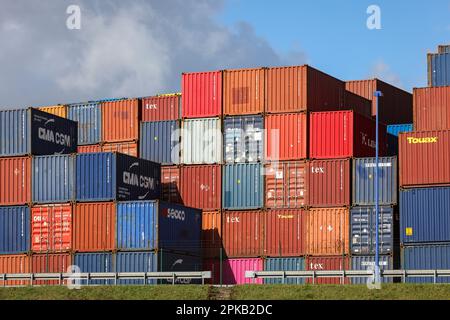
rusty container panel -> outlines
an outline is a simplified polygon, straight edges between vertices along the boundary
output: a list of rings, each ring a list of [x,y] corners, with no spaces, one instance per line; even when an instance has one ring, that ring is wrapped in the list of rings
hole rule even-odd
[[[120,143],[113,143],[103,144],[101,152],[117,152],[125,154],[136,157],[138,157],[138,144],[135,142],[124,142]]]
[[[26,255],[0,255],[0,274],[12,274],[31,273],[31,260],[30,256]],[[0,280],[0,286],[26,286],[30,284],[30,280],[8,280],[6,281]]]
[[[423,88],[414,89],[414,129],[417,131],[442,130],[450,130],[450,86],[445,87]]]
[[[17,158],[0,158],[0,205],[5,206],[27,204],[31,202],[31,157],[19,157]]]
[[[274,209],[281,208],[301,208],[308,205],[309,167],[308,162],[304,161],[293,161],[289,162],[275,162],[265,166],[265,207]]]
[[[222,215],[220,211],[214,211],[210,212],[202,212],[202,238],[203,258],[216,258],[220,257],[220,251],[222,247]]]
[[[73,272],[69,268],[72,264],[72,258],[71,254],[67,253],[61,254],[48,253],[46,254],[33,254],[31,257],[31,269],[33,273],[60,273]],[[37,280],[39,281],[34,281],[33,285],[58,285],[60,284],[58,280]],[[68,282],[65,280],[60,283],[65,284]]]
[[[213,211],[221,209],[222,176],[220,165],[204,165],[200,166],[182,166],[181,169],[180,186],[181,184],[180,192],[183,205],[204,210]]]
[[[139,137],[139,99],[128,99],[122,100],[110,101],[101,103],[102,129],[102,140],[107,143],[131,141],[137,141]]]
[[[306,235],[305,220],[306,216],[303,210],[284,209],[282,210],[269,210],[264,215],[264,248],[263,255],[269,257],[294,257],[303,256],[305,253],[305,245]]]
[[[225,211],[222,216],[222,238],[224,250],[224,256],[231,258],[234,257],[258,257],[262,256],[263,238],[264,212],[257,210],[259,211]]]
[[[112,202],[100,202],[98,203],[78,203],[74,205],[73,224],[73,250],[79,252],[86,252],[109,251],[113,250],[115,245],[115,227],[116,205]]]
[[[420,132],[400,133],[399,140],[400,186],[404,188],[418,186],[443,186],[450,185],[450,162],[449,158],[450,152],[450,131],[426,131]]]
[[[350,258],[347,256],[323,256],[319,257],[306,257],[306,271],[327,271],[346,270],[350,270]],[[316,284],[336,285],[341,284],[341,278],[319,278],[314,280]],[[350,284],[350,278],[345,278],[343,284]],[[312,284],[312,279],[307,279],[306,283]]]
[[[350,159],[338,159],[336,160],[316,160],[310,162],[309,177],[309,205],[312,207],[337,207],[350,206],[351,202],[351,182]]]
[[[258,69],[249,69],[225,70],[223,74],[224,87],[223,98],[223,112],[225,116],[234,115],[239,115],[260,114],[264,112],[265,98],[265,70],[262,68]]]
[[[79,145],[77,148],[77,153],[97,153],[102,152],[102,148],[99,144],[96,144],[92,145]]]
[[[175,94],[171,95],[165,95],[148,97],[142,98],[141,113],[142,117],[142,121],[146,122],[153,121],[167,121],[176,120],[180,119],[181,107],[181,94]]]
[[[349,253],[349,217],[350,213],[348,208],[313,208],[306,212],[306,233],[307,237],[306,244],[306,255],[320,256],[341,255]]]
[[[222,80],[223,76],[222,71],[213,71],[209,72],[185,73],[182,74],[182,118],[188,118],[216,117],[222,115]]]
[[[177,203],[181,204],[182,202],[180,191],[180,179],[181,171],[180,167],[176,166],[161,166],[161,182],[162,186],[161,189],[162,194],[161,199],[164,201],[171,203]]]
[[[306,113],[296,113],[294,114],[282,114],[268,115],[265,119],[265,126],[266,130],[265,139],[266,161],[290,160],[295,160],[306,159],[308,156],[308,147],[307,124],[308,118]]]
[[[38,107],[39,110],[45,112],[58,116],[63,118],[67,118],[67,106],[65,105],[57,105],[53,106],[48,106]]]
[[[32,216],[31,221],[31,250],[38,253],[45,252],[69,252],[72,248],[72,204],[56,204],[54,205],[36,206],[32,207],[31,212]]]

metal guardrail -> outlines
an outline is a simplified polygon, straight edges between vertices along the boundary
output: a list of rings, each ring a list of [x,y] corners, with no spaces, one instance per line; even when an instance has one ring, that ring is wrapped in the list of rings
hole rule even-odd
[[[203,285],[205,283],[205,279],[211,279],[211,271],[204,271],[200,272],[146,272],[109,273],[37,273],[15,274],[0,274],[0,281],[3,281],[3,286],[6,286],[6,281],[29,281],[29,285],[33,285],[35,281],[58,281],[61,286],[64,281],[76,282],[83,281],[88,285],[91,281],[100,280],[109,280],[113,281],[114,285],[118,285],[118,280],[142,280],[143,284],[147,284],[148,280],[164,280],[171,281],[173,286],[178,279],[185,280],[201,280]]]
[[[320,270],[322,271],[245,271],[245,278],[260,279],[281,279],[284,284],[286,279],[299,278],[311,278],[314,285],[315,283],[315,279],[322,278],[341,278],[341,284],[343,284],[345,278],[368,278],[374,276],[374,270],[348,270],[344,271],[340,270],[334,271],[326,271]],[[380,270],[380,274],[381,278],[401,278],[402,282],[406,282],[406,278],[411,278],[426,277],[433,278],[433,283],[437,283],[437,279],[443,277],[450,277],[450,270]]]

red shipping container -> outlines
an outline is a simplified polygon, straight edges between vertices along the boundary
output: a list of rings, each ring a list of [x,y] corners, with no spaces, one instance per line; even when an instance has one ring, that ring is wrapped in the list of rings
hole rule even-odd
[[[88,252],[111,251],[114,249],[115,243],[115,227],[116,207],[114,202],[106,202],[102,203],[78,203],[74,205],[73,226],[73,250],[79,252]]]
[[[0,255],[0,274],[12,274],[31,273],[31,260],[30,256],[24,255]],[[21,286],[30,285],[30,280],[8,280],[6,281],[0,280],[0,286]]]
[[[275,162],[265,166],[265,193],[266,191],[265,206],[268,208],[301,208],[308,205],[309,166],[307,161],[293,161],[291,162]]]
[[[165,121],[176,120],[180,119],[181,98],[181,94],[173,94],[169,95],[164,95],[148,97],[142,98],[142,104],[141,109],[142,121],[146,122],[151,121]]]
[[[220,211],[216,211],[212,212],[202,212],[202,239],[203,257],[208,258],[215,258],[220,257],[220,253],[222,246],[222,216]]]
[[[55,204],[57,205],[34,206],[31,210],[31,248],[33,252],[61,252],[70,251],[72,247],[72,204]]]
[[[306,217],[303,210],[283,209],[285,210],[270,210],[265,213],[264,236],[264,256],[271,257],[294,257],[303,256],[305,253],[305,244],[306,238],[305,229],[305,219]]]
[[[139,137],[139,99],[128,99],[124,100],[120,100],[101,103],[102,121],[102,136],[103,142],[109,143],[116,142],[137,141]]]
[[[335,160],[315,160],[310,162],[309,189],[309,205],[312,207],[335,207],[350,206],[351,202],[350,196],[351,182],[350,159],[339,159]]]
[[[138,144],[135,142],[124,142],[120,143],[114,143],[104,144],[102,147],[102,151],[100,152],[117,152],[125,154],[136,157],[138,157]]]
[[[345,83],[331,76],[309,66],[305,65],[303,66],[281,67],[269,68],[266,72],[266,113],[278,113],[308,111],[321,111],[340,110],[344,100],[344,93]]]
[[[264,217],[263,212],[258,210],[259,211],[227,211],[223,213],[222,224],[222,238],[225,255],[230,258],[239,257],[258,257],[262,255]]]
[[[184,73],[182,75],[182,118],[192,118],[215,117],[222,115],[222,71],[214,71],[212,72]]]
[[[450,130],[450,86],[445,87],[438,87],[414,89],[414,129],[417,131],[444,130]]]
[[[214,284],[233,285],[256,284],[262,284],[264,280],[260,279],[245,278],[245,271],[263,271],[264,266],[263,259],[259,258],[247,258],[245,259],[226,259],[222,261],[222,270],[220,270],[220,260],[216,259],[204,260],[204,270],[211,271],[212,273],[212,278],[208,283]],[[221,279],[221,272],[222,274],[222,282]]]
[[[298,113],[294,114],[284,114],[268,115],[265,119],[265,123],[266,135],[265,139],[266,143],[266,161],[291,160],[307,159],[308,146],[307,129],[307,117],[306,113]]]
[[[411,123],[413,119],[413,99],[412,94],[378,79],[371,79],[367,80],[350,81],[346,82],[346,90],[350,91],[372,101],[372,115],[376,116],[376,100],[374,96],[374,91],[381,91],[383,94],[379,101],[379,116],[380,122],[387,124],[394,124]]]
[[[221,196],[222,180],[221,165],[202,165],[200,166],[181,166],[181,175],[180,182],[181,186],[180,191],[182,201],[185,206],[197,208],[209,211],[221,210]]]
[[[340,109],[343,110],[352,110],[356,112],[369,118],[373,117],[372,116],[372,101],[367,99],[352,92],[345,90],[344,97],[344,106]]]
[[[346,270],[350,270],[350,258],[346,256],[337,256],[315,257],[310,257],[312,256],[306,258],[306,271],[329,271]],[[339,284],[350,284],[350,278],[344,278],[344,283],[342,283],[342,278],[316,278],[315,281],[316,284],[331,284],[335,285]],[[313,283],[312,279],[307,279],[306,283]]]
[[[69,268],[72,264],[72,256],[69,254],[34,254],[31,258],[31,262],[32,266],[31,269],[33,273],[67,273],[73,270],[69,270]],[[40,280],[32,282],[35,285],[60,285],[59,280]],[[61,284],[65,284],[68,282],[64,279]]]
[[[428,131],[426,132],[419,132],[401,133],[399,136],[399,152],[400,186],[405,188],[419,186],[445,186],[450,185],[450,131]]]
[[[180,179],[181,171],[180,167],[176,166],[161,166],[161,179],[162,191],[161,200],[171,203],[182,203],[182,200],[180,192]]]
[[[31,202],[31,157],[18,157],[16,158],[0,158],[0,205],[4,206],[19,205],[23,205]]]
[[[96,145],[79,145],[77,148],[77,152],[80,153],[97,153],[102,152],[102,149],[100,145],[98,144],[94,144]]]
[[[376,124],[374,120],[365,117],[353,111],[336,111],[334,112],[319,112],[310,114],[310,155],[311,159],[332,159],[358,157],[374,157],[376,148]],[[379,151],[381,157],[387,154],[387,142],[386,135],[387,129],[385,125],[379,124]]]

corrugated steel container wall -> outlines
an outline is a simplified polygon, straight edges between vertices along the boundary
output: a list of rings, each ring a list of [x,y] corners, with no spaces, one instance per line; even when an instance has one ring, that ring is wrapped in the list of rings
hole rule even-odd
[[[351,173],[350,168],[351,159],[340,159],[336,160],[318,160],[310,161],[309,165],[310,169],[309,178],[309,205],[312,207],[331,207],[350,206],[351,202],[351,196],[350,192],[351,186],[350,177]]]
[[[403,244],[412,243],[438,242],[450,242],[450,233],[448,229],[450,225],[450,188],[414,188],[400,191],[400,201],[401,241]]]
[[[180,119],[181,111],[181,95],[175,94],[176,95],[164,96],[158,96],[148,97],[142,98],[142,104],[141,109],[142,121],[165,121],[176,120]]]
[[[371,255],[372,256],[351,256],[351,270],[373,270],[375,265],[375,256]],[[394,265],[393,260],[391,256],[381,255],[379,258],[379,266],[381,270],[394,270]],[[352,278],[350,283],[361,285],[371,283],[372,279],[370,277],[364,278],[359,277],[357,278]],[[393,278],[389,278],[383,277],[381,280],[382,283],[393,283]]]
[[[425,88],[416,88],[413,90],[414,94],[414,127],[416,131],[443,130],[450,130],[450,86],[445,87]]]
[[[377,169],[375,158],[357,158],[353,160],[353,205],[363,206],[368,205],[375,205],[375,177]],[[397,204],[397,195],[398,191],[397,178],[398,167],[397,166],[397,157],[380,157],[378,167],[378,203],[384,205]]]
[[[26,255],[0,255],[0,274],[12,273],[14,274],[27,273],[31,273],[31,257]],[[30,284],[30,280],[10,280],[4,281],[0,280],[0,286],[25,286]]]
[[[262,255],[263,236],[264,215],[262,211],[228,211],[222,213],[222,238],[225,256],[230,257],[258,257]]]
[[[438,53],[450,53],[450,45],[439,45],[438,48]]]
[[[285,160],[295,160],[306,159],[308,156],[308,147],[307,124],[308,118],[306,113],[298,113],[296,114],[287,114],[269,115],[265,117],[265,126],[266,130],[265,139],[266,160],[270,161]]]
[[[158,260],[157,253],[153,252],[117,252],[114,257],[115,262],[114,264],[115,268],[115,272],[158,272]],[[145,281],[141,280],[118,280],[118,284],[125,285],[143,285]],[[147,280],[146,284],[156,284],[157,280]]]
[[[222,285],[233,285],[256,284],[262,284],[264,280],[260,279],[255,279],[245,278],[245,271],[263,271],[264,265],[263,260],[259,258],[252,258],[250,259],[227,259],[222,261],[222,268],[221,267],[219,260],[205,260],[203,269],[207,270],[212,272],[212,284],[221,284],[220,273],[221,269],[222,269]]]
[[[259,114],[264,113],[265,101],[265,70],[261,68],[259,69],[251,69],[225,70],[223,73],[223,111],[224,115],[236,115]]]
[[[306,233],[307,237],[306,244],[306,255],[312,255],[326,256],[333,255],[349,254],[349,230],[350,226],[349,217],[350,216],[349,209],[343,208],[322,208],[318,209],[310,209],[309,211],[305,211],[306,217]]]
[[[425,244],[423,245],[406,246],[402,248],[402,269],[407,270],[450,270],[450,244],[437,245],[433,244]],[[433,283],[433,278],[429,277],[425,278],[408,278],[405,280],[409,283]],[[450,277],[439,277],[435,279],[437,283],[450,283]]]
[[[161,200],[171,203],[182,203],[181,192],[181,188],[180,181],[181,171],[180,167],[176,166],[161,166]]]
[[[242,210],[263,208],[264,197],[263,192],[264,184],[263,167],[259,164],[234,164],[232,165],[223,165],[223,184],[222,189],[223,208],[227,209]]]
[[[31,203],[31,157],[20,157],[18,158],[0,158],[0,205],[4,206],[7,205],[19,205]]]
[[[48,106],[38,107],[38,109],[44,112],[46,112],[63,118],[67,118],[67,106],[65,105],[57,105],[53,106]]]
[[[84,273],[95,273],[114,272],[115,268],[113,262],[113,256],[111,253],[101,252],[94,253],[78,253],[74,255],[74,265],[80,268],[79,272]],[[89,280],[89,285],[109,285],[113,284],[113,280]],[[82,280],[79,282],[83,285],[87,284],[87,280]]]
[[[220,256],[220,252],[222,247],[222,216],[220,211],[215,211],[211,212],[202,212],[202,244],[203,252],[202,256],[206,258],[216,258]]]
[[[370,118],[372,117],[372,101],[365,98],[350,91],[346,90],[345,89],[344,96],[344,104],[342,108],[339,109],[342,110],[352,110],[360,114]]]
[[[96,145],[88,145],[78,146],[77,149],[77,153],[81,153],[79,154],[86,153],[97,153],[102,152],[102,147],[98,144],[94,144]]]
[[[199,271],[203,271],[203,262],[201,257],[195,256],[185,255],[177,253],[167,252],[159,252],[158,256],[159,270],[163,272],[180,272]],[[201,280],[183,279],[175,279],[175,284],[201,284]],[[159,282],[165,284],[172,284],[172,279],[168,279]]]
[[[137,141],[139,138],[139,99],[126,99],[128,100],[123,100],[101,103],[102,123],[102,142],[108,142]]]
[[[78,203],[74,205],[73,224],[73,238],[72,242],[74,251],[83,252],[108,251],[113,250],[115,246],[116,210],[115,204],[111,202],[105,202],[101,203]]]
[[[0,110],[0,156],[4,157],[7,156],[28,155],[31,146],[30,131],[30,121],[28,109],[21,109],[19,110]]]
[[[15,207],[0,207],[0,254],[16,254],[29,252],[30,246],[30,211],[28,206],[19,206]]]
[[[263,255],[270,257],[292,257],[301,256],[305,254],[306,229],[305,224],[305,214],[303,210],[295,210],[289,209],[279,210],[269,210],[264,215],[264,244]]]
[[[388,125],[387,128],[387,133],[388,133],[397,137],[399,136],[399,133],[404,132],[411,132],[415,129],[414,128],[413,124],[394,124],[392,125]]]
[[[79,104],[72,104],[68,106],[68,119],[78,122],[78,145],[85,145],[96,144],[101,141],[102,124],[102,120],[101,109],[99,103],[83,103]]]
[[[201,166],[181,166],[180,185],[180,191],[182,202],[185,206],[197,208],[204,210],[221,210],[222,184],[222,170],[220,165],[205,165]]]
[[[342,256],[332,256],[312,257],[310,256],[306,258],[306,271],[315,271],[338,270],[350,270],[350,258],[346,256],[345,257],[341,255]],[[314,280],[316,284],[335,284],[333,285],[341,284],[341,278],[319,278]],[[350,284],[350,278],[345,278],[344,284]],[[312,283],[312,279],[309,278],[305,281],[308,283]]]
[[[343,82],[320,71],[305,65],[305,66],[280,67],[270,68],[266,70],[266,112],[273,113],[330,110],[339,110],[343,103],[344,95],[344,84]]]
[[[33,254],[31,257],[31,272],[36,273],[63,273],[70,272],[72,271],[67,269],[72,265],[72,255],[67,253],[68,254],[61,254]],[[32,283],[35,285],[59,285],[59,280],[36,280]],[[64,279],[61,284],[65,284],[68,282]]]
[[[369,207],[354,207],[350,210],[351,249],[351,253],[354,255],[358,255],[375,254],[376,248],[376,215],[375,206]],[[387,206],[380,206],[378,211],[379,217],[379,226],[378,230],[379,238],[379,254],[394,254],[394,211],[393,207]]]
[[[258,162],[264,160],[263,147],[264,149],[264,136],[263,138],[264,121],[262,116],[244,116],[240,117],[228,117],[224,119],[224,163],[237,163]]]
[[[182,148],[181,153],[181,164],[207,164],[222,163],[222,140],[221,121],[217,118],[212,118],[210,119],[197,119],[185,120],[182,122],[181,143]]]
[[[210,72],[188,73],[182,73],[182,118],[188,118],[216,117],[222,115],[222,71],[214,71]]]
[[[307,161],[292,161],[290,162],[276,162],[265,166],[265,206],[268,208],[299,208],[307,206],[309,202],[309,166]]]
[[[165,165],[176,164],[180,163],[179,147],[180,139],[180,123],[177,121],[159,121],[157,122],[142,122],[141,125],[139,146],[141,158],[157,162]]]
[[[135,142],[126,142],[122,143],[116,143],[104,144],[102,147],[101,152],[117,152],[129,155],[135,157],[139,157],[139,150],[138,152],[139,147],[137,143]]]
[[[439,53],[437,54],[428,54],[428,86],[433,87],[446,86],[450,86],[450,53]]]
[[[63,252],[71,250],[72,246],[72,204],[61,204],[59,205],[37,206],[31,208],[31,213],[32,217],[31,222],[31,250],[34,252]]]
[[[264,271],[304,271],[305,267],[305,258],[301,257],[292,257],[288,258],[270,258],[264,259]],[[290,279],[285,279],[284,284],[291,284],[289,285],[298,284],[304,284],[304,278],[288,278]],[[279,279],[264,279],[264,284],[283,284],[283,280]]]
[[[56,155],[52,156],[43,156],[33,157],[32,162],[33,169],[32,182],[33,195],[32,198],[33,203],[38,203],[42,204],[49,203],[63,203],[75,200],[74,199],[75,193],[75,179],[74,175],[75,171],[75,158],[69,155]]]
[[[450,153],[450,131],[430,131],[428,132],[420,132],[404,133],[400,134],[399,140],[400,186],[405,187],[443,185],[450,185],[450,162],[448,156]]]

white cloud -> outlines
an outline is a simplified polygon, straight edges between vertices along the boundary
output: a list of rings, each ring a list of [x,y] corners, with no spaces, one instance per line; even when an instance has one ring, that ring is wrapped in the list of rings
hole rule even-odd
[[[402,87],[402,83],[399,75],[392,71],[390,66],[386,64],[383,60],[380,60],[373,64],[373,65],[368,76],[370,78],[379,78],[379,79],[394,85],[398,87]]]

